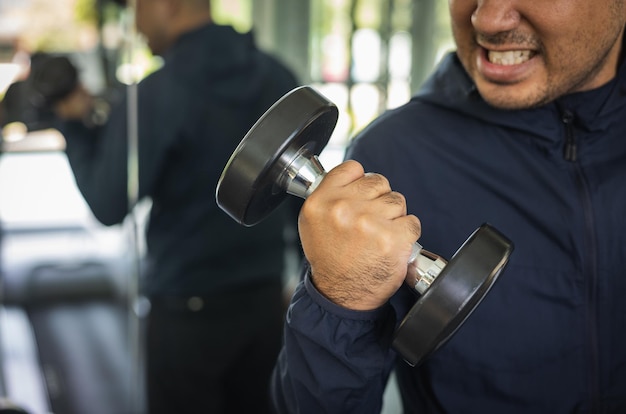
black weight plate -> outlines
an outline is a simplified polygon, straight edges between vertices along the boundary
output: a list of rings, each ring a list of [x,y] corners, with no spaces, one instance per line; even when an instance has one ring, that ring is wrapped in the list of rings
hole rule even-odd
[[[463,323],[488,292],[506,264],[513,249],[513,243],[489,224],[482,224],[457,251],[432,284],[418,300],[405,317],[394,334],[393,347],[412,366],[419,364],[448,340]]]
[[[217,204],[236,221],[246,226],[251,226],[261,221],[281,203],[286,195],[285,189],[278,186],[279,179],[285,168],[293,159],[293,155],[305,149],[312,155],[319,155],[328,142],[336,124],[338,116],[338,111],[335,105],[309,86],[301,86],[289,92],[269,108],[247,133],[229,159],[218,182],[216,193]]]

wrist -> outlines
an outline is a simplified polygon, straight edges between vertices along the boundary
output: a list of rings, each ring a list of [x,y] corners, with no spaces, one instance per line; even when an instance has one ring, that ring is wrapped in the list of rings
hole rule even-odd
[[[355,311],[371,311],[379,308],[387,301],[380,301],[372,298],[374,297],[372,292],[364,286],[353,286],[346,284],[344,279],[343,283],[338,283],[330,278],[318,277],[311,270],[309,274],[311,284],[319,294],[334,304],[343,308]]]
[[[345,319],[360,320],[376,320],[381,318],[387,314],[388,303],[385,303],[378,307],[367,310],[359,310],[350,308],[337,303],[328,297],[317,288],[312,279],[311,271],[309,270],[305,276],[304,281],[304,287],[311,298],[321,307],[330,313]]]

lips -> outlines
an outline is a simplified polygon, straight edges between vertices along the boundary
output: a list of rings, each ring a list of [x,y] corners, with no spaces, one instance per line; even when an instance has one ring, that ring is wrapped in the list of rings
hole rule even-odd
[[[491,83],[502,84],[510,84],[517,83],[526,79],[539,69],[542,61],[539,59],[540,55],[536,49],[518,49],[496,50],[480,47],[479,52],[476,57],[476,69],[481,79]]]

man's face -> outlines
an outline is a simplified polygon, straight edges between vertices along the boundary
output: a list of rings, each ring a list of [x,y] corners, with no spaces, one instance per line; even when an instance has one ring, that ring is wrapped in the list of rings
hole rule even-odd
[[[457,45],[457,53],[462,63],[485,100],[494,106],[507,109],[527,108],[542,105],[568,93],[593,89],[606,83],[615,76],[621,49],[621,41],[626,20],[626,6],[622,0],[449,0],[453,34]]]
[[[168,0],[136,0],[135,20],[137,31],[145,37],[147,43],[153,54],[160,54],[166,50],[170,42],[167,30],[169,22],[167,18],[168,14]]]

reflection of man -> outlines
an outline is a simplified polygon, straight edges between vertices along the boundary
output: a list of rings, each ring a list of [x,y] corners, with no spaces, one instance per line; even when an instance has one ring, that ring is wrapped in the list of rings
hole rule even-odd
[[[146,36],[150,49],[164,58],[164,66],[138,85],[139,195],[153,199],[146,239],[151,266],[143,288],[153,304],[148,325],[147,354],[149,408],[151,413],[219,413],[226,412],[259,413],[268,412],[268,383],[271,370],[280,346],[283,309],[281,298],[284,248],[283,231],[289,216],[277,213],[255,228],[241,227],[219,209],[215,202],[215,188],[221,172],[233,150],[254,122],[282,95],[297,85],[293,75],[278,62],[255,47],[251,35],[237,33],[232,28],[211,24],[209,1],[204,0],[138,0],[136,13],[138,30]],[[67,154],[79,188],[97,218],[107,225],[121,222],[128,212],[127,189],[127,134],[126,105],[114,106],[106,124],[101,127],[88,127],[85,122],[92,100],[83,87],[79,87],[55,105],[56,113],[65,120],[60,127],[67,140]]]

